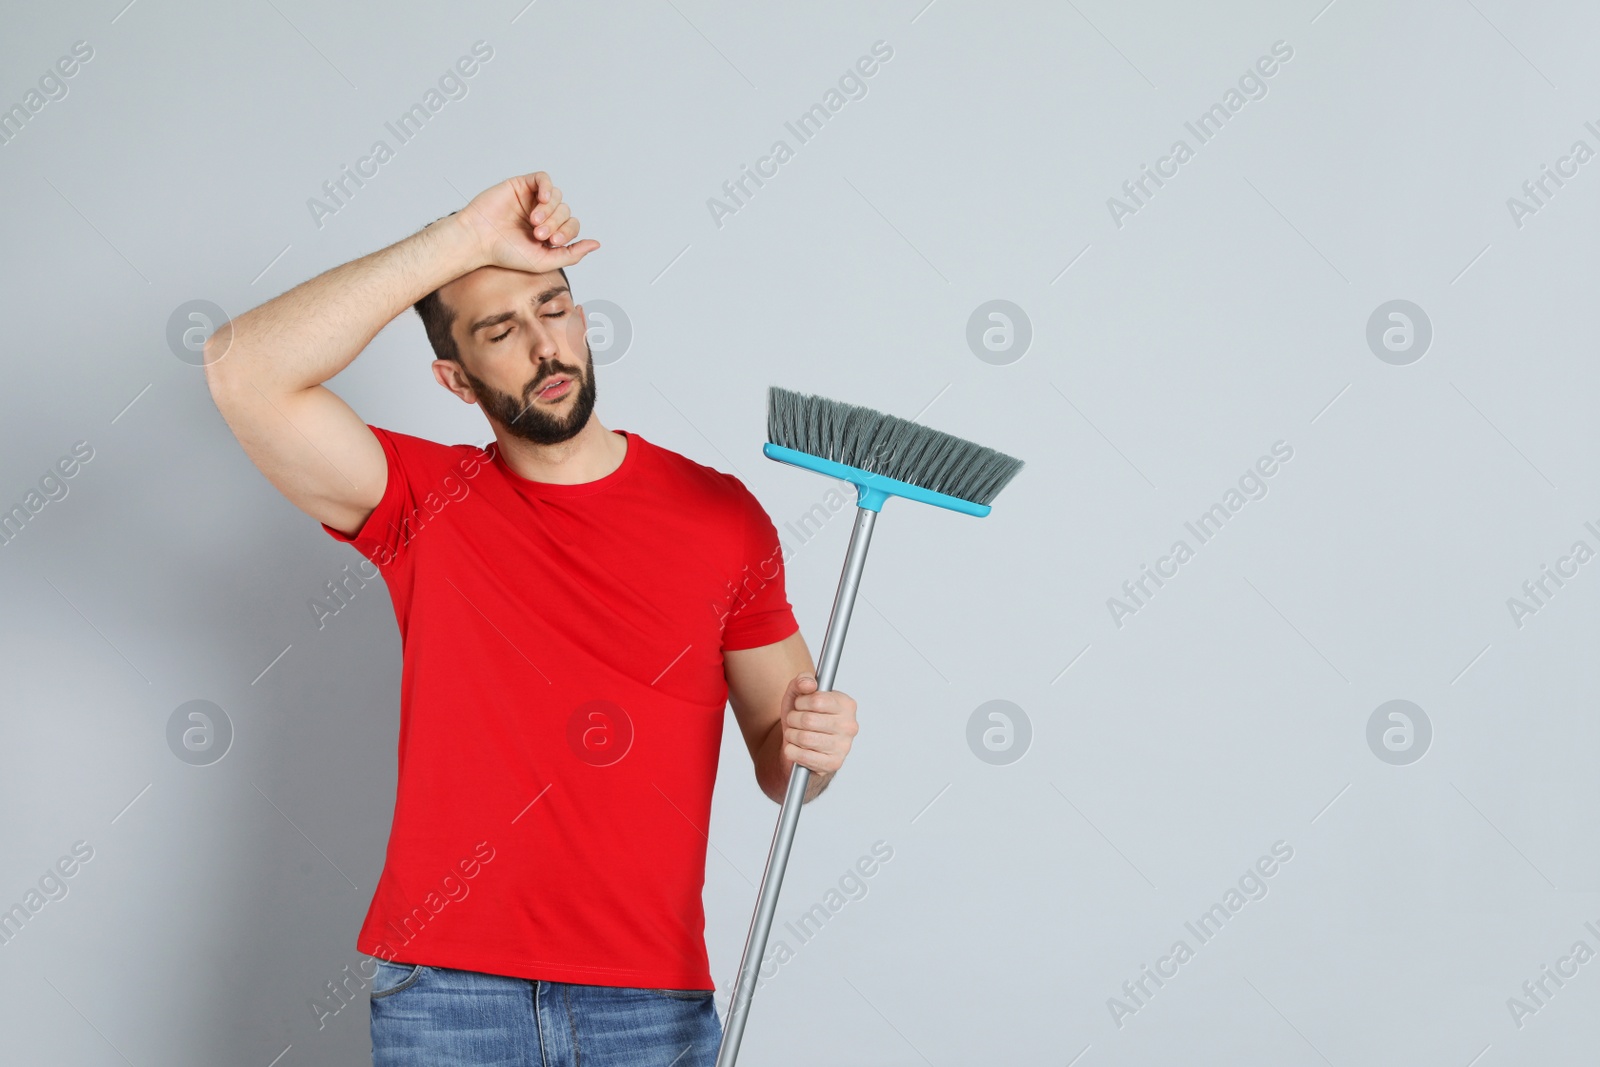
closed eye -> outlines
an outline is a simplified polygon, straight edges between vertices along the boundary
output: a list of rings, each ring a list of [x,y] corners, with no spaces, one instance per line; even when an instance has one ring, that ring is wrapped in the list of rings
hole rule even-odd
[[[488,338],[490,343],[498,343],[507,337],[515,327],[508,327],[506,331],[496,336]],[[570,309],[565,309],[560,311],[547,314],[542,317],[553,318],[559,318],[567,315]]]

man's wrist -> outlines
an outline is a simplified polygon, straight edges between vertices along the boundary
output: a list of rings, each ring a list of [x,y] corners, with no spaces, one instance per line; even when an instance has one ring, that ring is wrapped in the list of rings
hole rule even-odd
[[[418,235],[426,241],[429,254],[440,258],[448,271],[453,271],[447,281],[459,277],[487,264],[489,260],[477,235],[457,211],[426,226]]]

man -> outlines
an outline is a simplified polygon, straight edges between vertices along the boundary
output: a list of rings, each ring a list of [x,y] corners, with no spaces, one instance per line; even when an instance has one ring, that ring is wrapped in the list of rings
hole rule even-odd
[[[712,1064],[720,1036],[704,942],[701,901],[711,798],[726,704],[731,704],[764,794],[780,804],[795,762],[814,772],[808,800],[832,781],[856,735],[855,701],[840,691],[817,692],[813,663],[784,592],[781,548],[772,521],[740,481],[624,431],[606,429],[593,412],[597,387],[582,306],[574,304],[564,270],[595,250],[545,172],[511,178],[400,243],[326,272],[230,322],[207,342],[205,373],[218,408],[254,463],[291,502],[378,565],[390,592],[403,641],[398,791],[386,862],[356,947],[380,960],[370,998],[375,1065],[518,1064]],[[487,449],[438,443],[367,424],[324,385],[409,305],[424,319],[438,384],[484,412],[496,439]]]

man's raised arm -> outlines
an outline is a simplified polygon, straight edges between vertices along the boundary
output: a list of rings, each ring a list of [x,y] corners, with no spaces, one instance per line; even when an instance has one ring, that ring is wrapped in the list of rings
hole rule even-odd
[[[505,181],[480,194],[462,210],[391,246],[322,273],[224,325],[206,342],[205,371],[210,391],[226,422],[257,467],[290,501],[313,518],[353,536],[384,496],[387,463],[381,445],[362,419],[323,383],[343,370],[388,323],[425,295],[483,265],[542,272],[573,264],[600,245],[592,240],[571,243],[579,227],[545,172],[538,172]]]

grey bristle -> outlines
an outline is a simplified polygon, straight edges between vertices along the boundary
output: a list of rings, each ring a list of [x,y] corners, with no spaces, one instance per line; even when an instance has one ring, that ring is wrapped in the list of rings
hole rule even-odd
[[[772,386],[768,395],[768,438],[771,443],[978,504],[989,504],[1023,467],[1023,461],[997,451],[911,421],[852,404]]]

